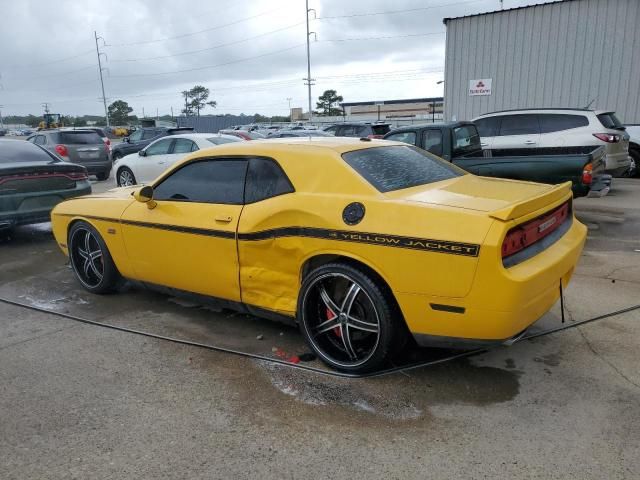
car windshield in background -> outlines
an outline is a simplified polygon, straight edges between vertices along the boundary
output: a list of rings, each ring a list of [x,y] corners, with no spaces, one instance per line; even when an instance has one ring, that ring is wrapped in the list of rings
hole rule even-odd
[[[625,128],[613,112],[607,112],[609,113],[604,113],[597,116],[602,125],[606,128],[621,130],[624,130]]]
[[[399,190],[449,179],[463,175],[460,171],[447,163],[417,148],[408,146],[391,146],[387,147],[377,147],[354,151],[343,154],[343,158],[347,163],[380,192]]]
[[[453,129],[454,141],[454,152],[461,152],[476,151],[481,149],[480,138],[476,129],[475,126],[469,125],[465,125]]]
[[[43,149],[29,142],[13,140],[0,141],[0,164],[11,163],[46,162],[44,163],[61,161],[53,155],[48,153]]]
[[[71,131],[67,132],[59,132],[59,143],[64,144],[100,144],[104,142],[99,135],[94,132],[90,132]]]
[[[232,139],[231,139],[223,137],[211,137],[206,140],[215,145],[217,145],[237,142],[242,140],[240,138]]]

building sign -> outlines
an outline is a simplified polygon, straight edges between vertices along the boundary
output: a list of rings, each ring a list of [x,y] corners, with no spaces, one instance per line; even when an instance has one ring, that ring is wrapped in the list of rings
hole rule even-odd
[[[477,79],[469,81],[469,96],[484,96],[491,95],[492,78],[486,79]]]

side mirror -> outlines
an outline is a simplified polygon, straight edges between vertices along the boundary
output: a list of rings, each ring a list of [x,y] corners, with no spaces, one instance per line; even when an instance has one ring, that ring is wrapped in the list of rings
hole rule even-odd
[[[134,192],[134,198],[138,201],[142,203],[146,203],[149,209],[155,209],[156,203],[153,199],[153,187],[148,185],[147,185]]]
[[[147,156],[147,152],[145,150],[140,150],[138,153],[140,154],[138,155],[144,157]]]
[[[124,143],[130,143],[130,140],[128,136],[126,137],[124,137],[123,140]]]

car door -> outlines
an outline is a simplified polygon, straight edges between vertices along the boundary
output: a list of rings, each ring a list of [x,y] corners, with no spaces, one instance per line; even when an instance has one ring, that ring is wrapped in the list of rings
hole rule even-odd
[[[427,151],[435,155],[442,157],[443,153],[443,140],[442,133],[441,129],[433,129],[429,128],[422,132],[422,148]]]
[[[207,158],[184,164],[154,186],[153,203],[133,202],[123,213],[121,220],[124,241],[131,265],[138,280],[181,290],[233,301],[240,301],[238,255],[236,241],[236,232],[243,205],[247,160],[231,158]]]
[[[538,114],[513,114],[500,116],[500,126],[497,135],[494,137],[490,149],[512,149],[537,148],[540,140],[540,130]]]
[[[174,139],[170,137],[164,137],[152,143],[140,152],[144,152],[135,164],[134,169],[134,175],[139,183],[150,183],[168,168],[169,164],[168,160],[170,156],[169,153]]]
[[[481,145],[482,149],[487,150],[491,149],[495,135],[497,135],[500,124],[500,116],[493,116],[491,117],[484,117],[473,120],[480,136]]]
[[[294,193],[294,187],[279,164],[272,158],[250,158],[245,193],[245,204],[238,227],[238,244],[240,271],[240,280],[243,303],[275,311],[290,313],[295,311],[301,257],[300,239],[286,235],[292,225],[296,225],[294,218],[295,207],[289,194]],[[273,235],[280,230],[282,235]]]

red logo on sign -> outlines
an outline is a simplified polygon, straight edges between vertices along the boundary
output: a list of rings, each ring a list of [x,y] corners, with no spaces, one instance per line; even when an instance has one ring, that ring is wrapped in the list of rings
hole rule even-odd
[[[484,88],[485,86],[483,82],[481,81],[479,81],[476,86],[476,88]]]

